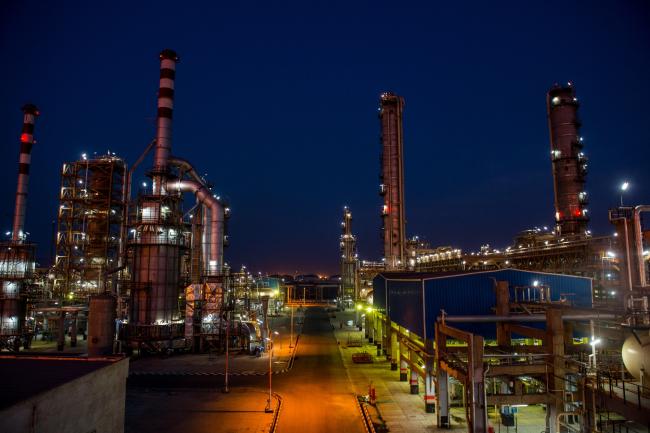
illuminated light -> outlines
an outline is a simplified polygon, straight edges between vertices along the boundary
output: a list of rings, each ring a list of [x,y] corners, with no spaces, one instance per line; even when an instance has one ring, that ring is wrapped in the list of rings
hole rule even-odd
[[[621,191],[626,191],[629,187],[630,186],[629,182],[626,181],[622,183],[620,189],[621,187]]]
[[[618,233],[616,231],[613,235],[614,237],[618,237]]]
[[[30,137],[29,134],[23,133],[22,133],[20,137],[20,141],[24,143],[28,143],[30,141]]]
[[[558,96],[554,96],[556,97],[553,97],[551,101],[553,105],[558,105],[560,102],[560,98]]]
[[[606,253],[607,257],[614,258],[616,257],[616,254],[612,251],[607,251]]]
[[[357,310],[359,311],[363,309],[363,305],[359,304],[357,304],[356,307]]]
[[[589,344],[593,346],[599,345],[601,343],[601,339],[599,338],[592,338],[592,340]]]
[[[533,286],[536,287],[540,286],[539,285],[539,281],[538,280],[534,280],[533,282]]]
[[[573,212],[574,216],[578,217],[582,215],[581,214],[580,210],[577,209]]]
[[[142,187],[146,188],[147,187],[147,183],[146,182],[142,182]]]
[[[611,296],[615,296],[616,295],[616,291],[611,291],[610,294]]]

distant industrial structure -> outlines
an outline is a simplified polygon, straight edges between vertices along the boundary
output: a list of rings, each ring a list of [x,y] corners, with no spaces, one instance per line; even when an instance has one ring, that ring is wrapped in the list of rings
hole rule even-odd
[[[342,294],[344,298],[353,300],[358,298],[358,294],[359,284],[357,280],[358,276],[357,269],[359,262],[356,249],[356,239],[352,232],[352,213],[346,205],[343,210],[342,232],[340,244],[341,254],[341,282]]]

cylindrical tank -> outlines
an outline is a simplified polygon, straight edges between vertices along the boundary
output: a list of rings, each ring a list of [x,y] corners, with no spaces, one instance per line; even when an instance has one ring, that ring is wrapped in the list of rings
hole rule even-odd
[[[646,384],[650,383],[650,335],[644,335],[639,337],[640,343],[635,336],[628,337],[624,343],[622,349],[622,356],[624,364],[629,373],[633,375],[636,379],[641,380]]]
[[[113,345],[115,329],[116,309],[116,298],[110,294],[94,295],[90,298],[88,324],[88,356],[96,356],[109,355],[113,353]]]
[[[133,295],[131,308],[130,323],[135,325],[168,324],[178,319],[178,305],[180,266],[180,249],[178,245],[170,244],[163,244],[161,240],[155,239],[162,237],[155,234],[145,233],[141,244],[137,244],[134,250],[134,281],[136,291]]]

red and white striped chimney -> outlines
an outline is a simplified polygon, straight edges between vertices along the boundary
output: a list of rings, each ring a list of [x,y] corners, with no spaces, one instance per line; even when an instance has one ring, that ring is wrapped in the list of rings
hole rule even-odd
[[[13,222],[12,241],[19,242],[25,239],[24,231],[25,215],[28,191],[29,174],[31,159],[31,152],[32,146],[35,142],[33,136],[35,118],[40,114],[36,106],[32,104],[26,104],[22,109],[24,116],[22,131],[20,138],[20,148],[16,200]]]
[[[172,135],[172,120],[174,96],[174,85],[176,65],[179,59],[175,51],[168,49],[164,49],[160,54],[160,79],[158,95],[157,125],[156,138],[156,145],[153,170],[156,175],[164,175],[167,170],[168,159],[171,153]],[[161,176],[154,176],[153,183],[153,194],[158,195],[164,193],[164,182]]]

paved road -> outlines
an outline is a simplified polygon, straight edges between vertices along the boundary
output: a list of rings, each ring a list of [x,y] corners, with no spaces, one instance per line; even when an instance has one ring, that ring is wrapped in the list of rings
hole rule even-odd
[[[324,308],[313,307],[306,310],[306,315],[292,370],[285,373],[273,375],[273,390],[283,397],[283,404],[277,429],[278,433],[314,433],[323,432],[366,433],[355,398],[353,387],[342,361],[336,340]],[[215,410],[214,404],[226,404],[223,395],[205,393],[202,397],[197,397],[201,391],[196,388],[222,389],[224,376],[170,376],[148,377],[144,376],[136,383],[131,382],[127,396],[126,432],[137,431],[143,424],[138,422],[139,417],[161,412],[165,413],[166,426],[181,425],[187,416],[194,418],[193,425],[186,424],[185,432],[204,431],[197,427],[211,425],[218,431],[220,418],[226,420],[226,410]],[[250,390],[251,403],[257,404],[257,394],[263,397],[268,390],[268,376],[232,376],[230,382],[234,392],[239,388],[246,388]],[[230,432],[249,432],[259,428],[257,406],[251,413],[253,417],[249,418],[244,414],[238,413],[239,424],[238,428],[222,430]],[[184,404],[195,397],[200,403],[190,414]],[[232,401],[233,408],[241,410],[239,402]],[[165,396],[167,390],[175,390]],[[156,429],[138,431],[161,431]]]
[[[326,312],[321,308],[311,308],[307,310],[303,329],[292,371],[286,374],[274,376],[275,384],[274,388],[283,398],[283,406],[278,425],[278,433],[321,432],[325,433],[338,432],[361,433],[365,431],[353,392],[353,388],[341,359],[337,344]]]

